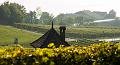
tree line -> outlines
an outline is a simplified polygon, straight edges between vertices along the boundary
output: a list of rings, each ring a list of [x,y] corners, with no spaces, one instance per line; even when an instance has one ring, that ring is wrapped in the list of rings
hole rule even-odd
[[[0,5],[0,24],[14,25],[12,24],[17,23],[25,23],[40,24],[47,24],[47,25],[51,24],[51,21],[54,21],[54,24],[62,25],[60,24],[72,25],[76,23],[77,24],[81,25],[92,22],[98,18],[94,18],[97,16],[99,15],[94,16],[96,15],[94,14],[93,16],[93,13],[89,15],[87,14],[92,12],[87,12],[86,14],[86,11],[78,12],[79,13],[67,14],[59,14],[59,15],[55,17],[51,14],[47,12],[42,12],[40,8],[36,8],[36,9],[37,10],[33,11],[26,12],[26,8],[24,6],[17,3],[4,2],[4,3]],[[112,10],[108,13],[110,13],[109,16],[109,17],[113,18],[116,17],[116,12],[113,10]],[[99,13],[101,13],[100,11]]]
[[[37,11],[32,11],[26,12],[26,8],[24,6],[17,3],[4,2],[4,3],[0,5],[0,24],[14,25],[12,24],[17,23],[38,23],[36,24],[40,23],[45,24],[50,24],[50,21],[53,20],[53,16],[51,15],[47,12],[43,12],[41,13],[39,8],[37,9],[35,10]]]

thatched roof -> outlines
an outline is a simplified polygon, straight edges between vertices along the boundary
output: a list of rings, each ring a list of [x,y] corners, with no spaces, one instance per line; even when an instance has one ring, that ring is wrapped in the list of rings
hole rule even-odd
[[[44,48],[48,47],[49,43],[54,43],[55,46],[58,47],[61,45],[68,46],[70,45],[66,42],[64,41],[62,41],[61,37],[56,31],[53,27],[53,23],[52,25],[52,28],[46,32],[43,36],[36,40],[31,43],[32,46],[36,48]]]

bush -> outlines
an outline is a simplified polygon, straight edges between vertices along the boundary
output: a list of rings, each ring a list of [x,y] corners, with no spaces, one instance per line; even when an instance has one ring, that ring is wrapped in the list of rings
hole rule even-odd
[[[62,47],[62,46],[58,48],[29,48],[15,47],[5,48],[1,47],[0,50],[0,65],[118,65],[120,64],[119,60],[120,62],[120,52],[119,45],[120,45],[119,43],[115,44],[111,43],[100,43],[98,44],[92,44],[89,46],[78,46]]]

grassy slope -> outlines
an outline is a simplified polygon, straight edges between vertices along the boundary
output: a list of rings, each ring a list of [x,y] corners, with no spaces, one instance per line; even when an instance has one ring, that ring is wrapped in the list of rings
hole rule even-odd
[[[41,34],[37,34],[27,31],[15,28],[10,26],[6,26],[0,25],[0,45],[12,44],[13,44],[15,36],[16,38],[17,36],[20,44],[24,44],[25,42],[25,44],[29,43],[33,41],[39,37],[41,36]],[[5,43],[6,44],[4,44],[4,43]]]

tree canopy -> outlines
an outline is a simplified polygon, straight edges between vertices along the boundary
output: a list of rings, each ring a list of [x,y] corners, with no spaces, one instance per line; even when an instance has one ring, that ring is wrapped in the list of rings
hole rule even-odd
[[[19,5],[21,4],[14,3],[4,2],[0,7],[0,23],[5,24],[10,24],[24,22],[25,20],[26,15],[26,11],[24,7],[25,6]]]
[[[53,16],[51,15],[47,12],[42,12],[40,19],[41,23],[46,24],[51,24],[52,19],[53,21]]]

